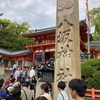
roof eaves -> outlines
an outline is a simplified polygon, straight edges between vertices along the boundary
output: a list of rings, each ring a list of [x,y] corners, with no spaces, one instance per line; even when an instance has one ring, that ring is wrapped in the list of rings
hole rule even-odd
[[[36,29],[36,31],[35,32],[26,34],[22,34],[22,36],[32,35],[33,34],[40,33],[48,31],[51,31],[57,29],[54,27],[49,27],[51,28],[40,29]]]
[[[23,53],[27,54],[25,53],[31,53],[31,51],[26,49],[27,50],[23,50],[13,51],[13,52],[0,48],[0,54],[5,54],[6,55],[13,56],[19,54],[25,54]]]

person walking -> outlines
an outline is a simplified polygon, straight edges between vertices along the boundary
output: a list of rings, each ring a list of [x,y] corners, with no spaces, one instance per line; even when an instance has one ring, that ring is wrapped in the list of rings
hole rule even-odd
[[[36,94],[36,85],[37,81],[35,77],[36,76],[33,76],[31,81],[30,82],[30,88],[33,92],[34,94],[34,98]]]
[[[23,69],[21,73],[21,78],[25,81],[27,76],[27,72],[25,67],[23,67]]]
[[[15,73],[14,76],[17,82],[17,79],[20,75],[20,68],[18,68]]]
[[[35,76],[35,70],[33,66],[30,71],[30,78],[32,79],[33,76]]]
[[[80,79],[72,79],[69,83],[70,92],[73,99],[78,100],[85,100],[84,96],[85,96],[87,86],[86,85],[85,81],[84,81]]]
[[[47,100],[52,100],[52,99],[49,93],[48,92],[48,85],[47,84],[43,84],[40,86],[41,92],[42,95],[40,96],[43,96],[47,98]]]
[[[64,89],[66,88],[66,85],[64,81],[60,81],[57,86],[59,91],[58,95],[57,100],[68,100],[68,96]]]
[[[17,66],[16,63],[14,63],[13,68],[13,74],[15,74]]]
[[[34,100],[34,95],[30,89],[28,87],[29,85],[26,81],[22,83],[22,84],[21,97],[20,95],[21,99],[22,100]]]
[[[12,96],[11,100],[23,100],[20,98],[21,92],[20,88],[17,87],[16,89],[15,87],[12,93],[13,96]]]

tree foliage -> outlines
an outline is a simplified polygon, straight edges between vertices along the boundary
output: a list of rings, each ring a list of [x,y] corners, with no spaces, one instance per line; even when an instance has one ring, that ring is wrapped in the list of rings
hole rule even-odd
[[[82,63],[81,66],[81,71],[82,77],[87,83],[88,88],[92,88],[93,87],[97,89],[100,89],[100,79],[99,81],[100,77],[100,58],[95,58],[88,60]]]
[[[99,8],[95,8],[92,10],[90,12],[91,24],[94,28],[93,39],[96,40],[100,40],[100,6]]]
[[[26,44],[31,43],[35,42],[34,41],[33,39],[24,38],[20,35],[23,33],[25,34],[30,32],[34,30],[29,30],[29,26],[27,22],[23,22],[22,24],[18,24],[17,22],[11,22],[10,20],[6,19],[0,19],[0,47],[3,48],[13,51],[16,50],[21,50],[25,49]]]

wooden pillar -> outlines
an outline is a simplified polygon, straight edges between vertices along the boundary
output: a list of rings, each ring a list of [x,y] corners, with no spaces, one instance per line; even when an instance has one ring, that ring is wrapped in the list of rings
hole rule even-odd
[[[35,60],[35,51],[33,51],[33,60],[32,64],[34,64]]]
[[[14,58],[15,60],[16,65],[18,66],[18,57]]]
[[[68,95],[69,99],[69,100],[73,100],[70,94],[70,92],[68,86],[69,81],[74,78],[80,78],[81,76],[80,58],[80,44],[79,27],[79,8],[78,10],[79,5],[78,4],[78,0],[57,0],[57,5],[56,26],[56,36],[55,59],[55,69],[54,86],[54,91],[57,91],[54,93],[53,100],[57,100],[57,98],[58,90],[57,85],[59,81],[65,81],[67,86],[66,91]]]
[[[8,63],[8,67],[11,67],[11,58],[9,58]]]
[[[26,56],[25,58],[24,56],[24,60],[23,67],[25,67]]]

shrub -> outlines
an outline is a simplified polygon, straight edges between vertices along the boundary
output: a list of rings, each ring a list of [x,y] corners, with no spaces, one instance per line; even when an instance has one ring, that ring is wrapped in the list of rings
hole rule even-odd
[[[93,87],[97,89],[100,89],[100,71],[95,71],[97,72],[93,73]]]
[[[88,88],[93,88],[91,87],[98,89],[100,89],[100,58],[93,58],[95,59],[91,59],[86,61],[81,64],[81,75],[83,76],[81,76],[87,83]]]
[[[92,75],[94,71],[91,65],[86,65],[86,67],[82,66],[81,69],[81,77],[84,79],[88,79],[86,78],[92,77]]]
[[[88,89],[89,88],[95,87],[94,86],[94,79],[92,78],[88,78],[85,80],[87,84]]]

